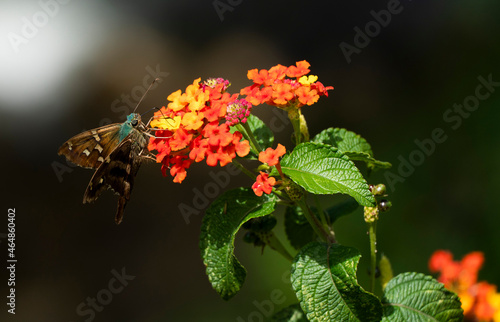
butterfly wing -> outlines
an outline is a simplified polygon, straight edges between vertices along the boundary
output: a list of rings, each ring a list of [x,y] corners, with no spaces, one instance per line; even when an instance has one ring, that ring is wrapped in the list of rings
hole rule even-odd
[[[59,155],[63,155],[71,162],[81,167],[93,169],[97,169],[119,144],[119,132],[121,124],[115,123],[98,128],[83,132],[73,137],[67,141],[59,148],[58,153]]]
[[[85,192],[83,202],[84,203],[92,202],[96,200],[102,191],[110,188],[120,195],[118,202],[117,212],[114,221],[118,224],[122,221],[124,209],[128,200],[130,199],[135,177],[139,169],[142,162],[141,152],[145,149],[147,140],[139,133],[132,133],[121,142],[108,156],[95,172]]]

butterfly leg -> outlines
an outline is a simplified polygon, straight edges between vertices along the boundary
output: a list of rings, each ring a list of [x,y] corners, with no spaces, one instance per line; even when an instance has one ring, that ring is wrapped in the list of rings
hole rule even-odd
[[[154,118],[154,116],[150,118],[146,124],[145,126],[147,129],[150,123]]]
[[[155,162],[157,161],[156,157],[155,157],[151,155],[145,155],[141,157],[144,159],[150,160]]]
[[[160,108],[156,107],[152,108],[155,109],[159,111],[163,116],[166,119],[168,119],[168,117],[164,115]],[[154,116],[150,118],[146,125],[146,129],[148,127],[150,123],[155,117]]]
[[[124,211],[125,205],[126,207],[127,200],[124,196],[120,196],[119,201],[118,199],[117,211],[115,215],[115,222],[117,225],[121,223],[123,219]]]
[[[173,136],[163,137],[158,137],[154,135],[153,135],[150,133],[144,132],[144,134],[152,138],[159,139],[165,139],[170,138]],[[150,129],[149,130],[159,131],[163,131],[165,130],[159,129]]]
[[[139,154],[138,156],[144,159],[145,159],[157,162],[156,156],[148,151],[144,150],[142,150]]]

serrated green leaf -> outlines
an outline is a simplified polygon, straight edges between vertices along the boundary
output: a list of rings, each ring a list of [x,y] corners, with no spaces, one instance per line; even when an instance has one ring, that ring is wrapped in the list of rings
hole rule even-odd
[[[207,210],[203,219],[200,240],[200,248],[202,255],[203,261],[206,267],[206,273],[212,286],[220,295],[223,299],[227,300],[236,294],[240,289],[246,277],[246,270],[235,257],[234,252],[234,242],[235,236],[241,226],[250,219],[264,216],[273,212],[277,201],[275,195],[264,195],[261,197],[256,196],[251,188],[241,188],[227,191],[212,203]]]
[[[336,244],[327,245],[323,243],[314,242],[305,246],[299,253],[293,262],[291,275],[292,285],[302,308],[310,321],[380,321],[382,314],[381,302],[374,295],[363,290],[358,284],[356,278],[356,268],[361,256],[358,250]]]
[[[404,273],[397,276],[390,281],[385,288],[382,302],[384,309],[383,321],[463,321],[463,311],[461,307],[461,302],[456,294],[446,289],[442,283],[440,283],[431,277],[420,273]]]
[[[366,163],[370,169],[381,168],[391,168],[391,163],[380,161],[375,159],[370,145],[363,137],[351,131],[349,131],[343,128],[328,128],[319,133],[313,138],[312,142],[327,144],[337,148],[346,155],[353,161],[361,161]]]
[[[382,161],[377,160],[370,156],[369,154],[360,152],[345,151],[344,154],[348,156],[350,160],[357,161],[361,161],[367,163],[368,167],[372,169],[376,169],[377,168],[382,169],[386,169],[392,167],[392,164],[388,162]]]
[[[282,172],[288,176],[307,191],[316,194],[330,194],[341,193],[350,195],[360,204],[364,206],[375,206],[375,199],[369,190],[368,185],[359,170],[349,158],[335,148],[329,145],[316,143],[303,143],[295,147],[291,154],[285,156],[281,161]]]
[[[347,151],[365,153],[373,157],[373,153],[370,144],[363,138],[359,135],[351,131],[349,131],[343,128],[329,128],[324,130],[318,134],[313,138],[312,142],[328,144],[337,148],[343,152]]]
[[[301,309],[299,304],[293,304],[283,309],[272,316],[271,321],[276,322],[308,322],[308,319],[306,317],[305,313]]]

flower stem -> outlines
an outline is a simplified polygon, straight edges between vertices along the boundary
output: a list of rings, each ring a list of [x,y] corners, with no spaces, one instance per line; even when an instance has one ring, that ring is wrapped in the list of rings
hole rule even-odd
[[[253,150],[257,152],[258,155],[262,150],[261,146],[260,145],[254,136],[247,122],[244,123],[237,123],[236,127],[244,136],[250,143],[251,146]]]
[[[313,197],[316,207],[317,207],[321,222],[325,228],[328,227],[329,229],[329,219],[327,223],[327,217],[326,219],[325,213],[318,199],[317,195],[314,194]]]
[[[308,206],[305,201],[305,198],[303,198],[298,201],[296,201],[296,202],[302,210],[304,214],[304,215],[313,229],[316,233],[322,240],[327,241],[331,243],[335,243],[335,239],[333,237],[324,227],[321,223],[312,212]]]
[[[290,200],[287,194],[282,191],[276,190],[278,189],[273,189],[272,193],[276,195],[280,198],[280,201],[283,201],[287,203],[286,205],[288,206],[290,202]]]
[[[239,168],[239,169],[253,180],[257,179],[256,178],[256,174],[253,173],[244,167],[241,163],[234,159],[233,158],[232,162],[235,166]]]
[[[286,178],[284,174],[283,174],[280,162],[279,160],[278,163],[275,165],[276,169],[280,175],[280,176],[284,181]]]
[[[376,247],[376,227],[377,221],[373,221],[368,223],[369,228],[370,250],[371,263],[370,266],[370,280],[371,284],[370,288],[372,293],[374,292],[375,286],[376,264],[376,256],[377,252]]]
[[[301,133],[300,124],[300,113],[295,109],[290,108],[288,111],[288,115],[293,127],[294,131],[295,141],[295,145],[299,145],[301,142],[302,137]]]
[[[293,261],[293,257],[284,246],[282,243],[274,233],[275,232],[271,232],[271,234],[268,238],[267,243],[269,247],[273,249],[279,253],[284,257],[291,262]]]

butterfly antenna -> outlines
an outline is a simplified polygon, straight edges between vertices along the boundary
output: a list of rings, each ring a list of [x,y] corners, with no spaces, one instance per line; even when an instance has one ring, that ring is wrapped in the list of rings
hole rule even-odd
[[[151,112],[151,111],[156,109],[157,110],[161,110],[157,107],[154,107],[141,114],[141,118],[142,117],[147,114]]]
[[[142,96],[141,98],[137,104],[134,110],[133,109],[133,113],[134,113],[146,95],[151,88],[154,84],[155,82],[160,80],[159,78],[155,78],[149,86],[146,91]]]
[[[153,109],[157,109],[159,112],[160,110],[160,112],[163,116],[166,120],[167,119],[166,115],[162,112],[164,111],[161,111],[161,109],[157,107],[153,107]]]

